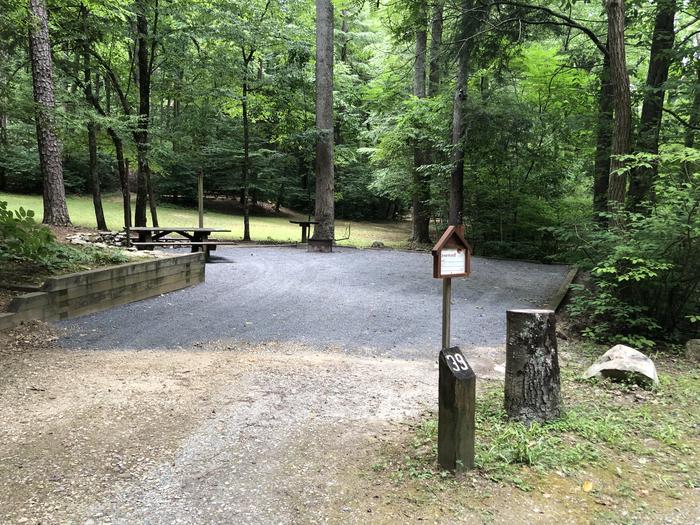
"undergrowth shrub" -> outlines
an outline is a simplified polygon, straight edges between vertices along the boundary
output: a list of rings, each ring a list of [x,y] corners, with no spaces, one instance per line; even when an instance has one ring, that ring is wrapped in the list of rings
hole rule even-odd
[[[87,247],[80,249],[58,243],[50,229],[34,221],[34,211],[21,208],[14,211],[9,209],[6,201],[0,201],[0,262],[4,265],[11,265],[22,268],[28,271],[38,271],[48,273],[77,270],[87,267],[121,263],[127,260],[123,254],[114,250],[104,250],[93,247]]]
[[[658,163],[659,173],[654,186],[654,201],[649,204],[649,213],[620,212],[606,215],[608,227],[591,224],[548,229],[569,246],[569,258],[591,274],[586,286],[577,286],[569,310],[584,335],[602,343],[625,343],[644,348],[653,347],[656,340],[672,340],[690,337],[697,333],[700,308],[700,151],[676,147],[670,148],[658,155],[639,154],[629,157],[628,169]]]

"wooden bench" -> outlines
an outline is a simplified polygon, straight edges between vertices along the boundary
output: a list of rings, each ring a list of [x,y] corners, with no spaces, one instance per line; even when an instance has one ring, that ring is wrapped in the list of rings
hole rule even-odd
[[[209,235],[214,232],[230,232],[230,230],[211,228],[175,227],[133,227],[128,232],[138,233],[138,241],[130,243],[138,249],[153,249],[157,246],[178,247],[190,247],[193,252],[200,251],[204,251],[207,259],[209,259],[209,252],[215,250],[220,245],[233,245],[237,243],[230,241],[225,241],[209,239]],[[176,234],[182,237],[182,241],[168,236],[171,234]]]
[[[218,246],[232,246],[240,244],[234,241],[209,240],[202,242],[194,242],[185,240],[181,241],[173,240],[175,241],[143,242],[132,242],[131,244],[139,249],[153,249],[156,247],[191,248],[193,252],[204,251],[205,253],[206,260],[209,260],[209,254],[211,251],[215,251]]]

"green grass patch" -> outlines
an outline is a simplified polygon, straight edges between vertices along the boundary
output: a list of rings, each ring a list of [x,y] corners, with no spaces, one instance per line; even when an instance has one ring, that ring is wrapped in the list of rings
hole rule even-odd
[[[336,222],[336,238],[344,237],[350,224],[350,239],[338,242],[341,246],[368,247],[375,241],[380,241],[391,248],[406,248],[411,227],[406,223],[382,222],[355,222],[340,220]],[[301,230],[298,225],[289,223],[290,219],[298,219],[302,216],[250,216],[251,235],[254,241],[299,242]],[[229,214],[209,210],[205,212],[205,227],[228,229],[232,232],[217,234],[217,238],[239,240],[243,235],[243,217],[238,214]],[[198,213],[196,209],[177,206],[164,203],[158,206],[158,216],[160,225],[177,226],[196,226],[198,222]],[[74,225],[90,228],[97,227],[91,197],[85,196],[67,196],[67,202],[70,216]],[[122,229],[123,215],[120,195],[105,195],[103,201],[104,212],[108,227],[114,230]],[[43,212],[42,196],[36,195],[23,195],[0,193],[0,200],[5,200],[11,209],[22,207],[36,211],[38,218]]]
[[[530,490],[539,477],[555,472],[564,475],[573,475],[588,468],[611,469],[625,477],[625,471],[631,469],[636,476],[641,465],[649,475],[656,475],[669,487],[696,487],[700,481],[700,437],[698,431],[700,427],[700,372],[669,362],[667,368],[660,373],[661,384],[652,390],[645,390],[633,384],[617,383],[605,380],[582,380],[580,367],[562,368],[562,390],[565,406],[565,413],[558,421],[528,426],[507,420],[503,407],[503,383],[488,382],[478,396],[476,415],[476,472],[493,481],[511,484],[523,490]],[[400,461],[387,460],[381,463],[395,481],[405,480],[452,479],[453,475],[440,470],[437,466],[437,418],[429,413],[415,429],[408,451]]]

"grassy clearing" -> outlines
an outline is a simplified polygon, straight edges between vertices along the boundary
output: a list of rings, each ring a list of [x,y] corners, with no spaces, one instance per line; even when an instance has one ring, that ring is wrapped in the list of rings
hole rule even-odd
[[[350,239],[338,243],[342,246],[367,247],[375,241],[382,241],[387,247],[400,248],[407,247],[410,227],[407,223],[392,223],[354,222],[339,220],[336,224],[336,238],[345,237],[348,223],[350,223]],[[290,224],[289,220],[296,217],[282,216],[251,216],[250,221],[253,240],[261,241],[296,242],[300,240],[300,229],[298,225]],[[243,216],[211,211],[205,211],[205,226],[219,228],[230,229],[231,233],[217,234],[217,238],[232,239],[241,239],[243,235]],[[198,222],[197,210],[163,203],[158,207],[160,225],[195,226]],[[69,196],[67,200],[72,223],[76,226],[95,228],[96,222],[91,198],[86,196]],[[0,193],[0,200],[6,200],[12,209],[22,207],[35,210],[39,218],[44,210],[41,196]],[[103,206],[108,227],[115,229],[120,229],[123,213],[121,205],[121,197],[117,195],[104,196]]]
[[[371,478],[378,484],[392,484],[402,499],[415,502],[421,514],[453,518],[474,512],[485,522],[507,519],[501,498],[509,498],[550,517],[565,517],[566,522],[657,523],[674,514],[688,516],[698,512],[700,479],[700,371],[693,364],[669,358],[657,358],[661,384],[651,391],[629,384],[581,379],[582,366],[570,364],[562,368],[562,385],[566,414],[557,422],[529,427],[506,421],[503,409],[502,382],[488,382],[478,396],[476,470],[457,477],[436,467],[437,422],[434,414],[428,414],[414,429],[410,444],[388,444],[381,460],[372,466]],[[566,514],[573,505],[577,510],[576,517]]]

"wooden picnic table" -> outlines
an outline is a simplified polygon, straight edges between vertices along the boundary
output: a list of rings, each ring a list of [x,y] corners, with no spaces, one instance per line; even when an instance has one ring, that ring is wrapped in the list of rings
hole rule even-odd
[[[132,244],[139,249],[152,249],[156,244],[176,246],[181,242],[168,239],[164,239],[167,235],[174,234],[178,234],[184,238],[183,247],[191,246],[192,252],[204,250],[208,256],[209,251],[215,249],[217,244],[225,244],[221,241],[208,241],[209,237],[212,233],[223,232],[230,232],[232,230],[217,228],[182,227],[176,226],[161,226],[157,227],[135,227],[129,228],[129,232],[138,233],[138,241]]]
[[[320,223],[318,221],[306,220],[307,221],[299,220],[290,220],[289,222],[293,224],[297,224],[301,227],[302,231],[301,240],[302,243],[306,243],[308,237],[307,233],[310,229],[310,225],[316,225]]]

